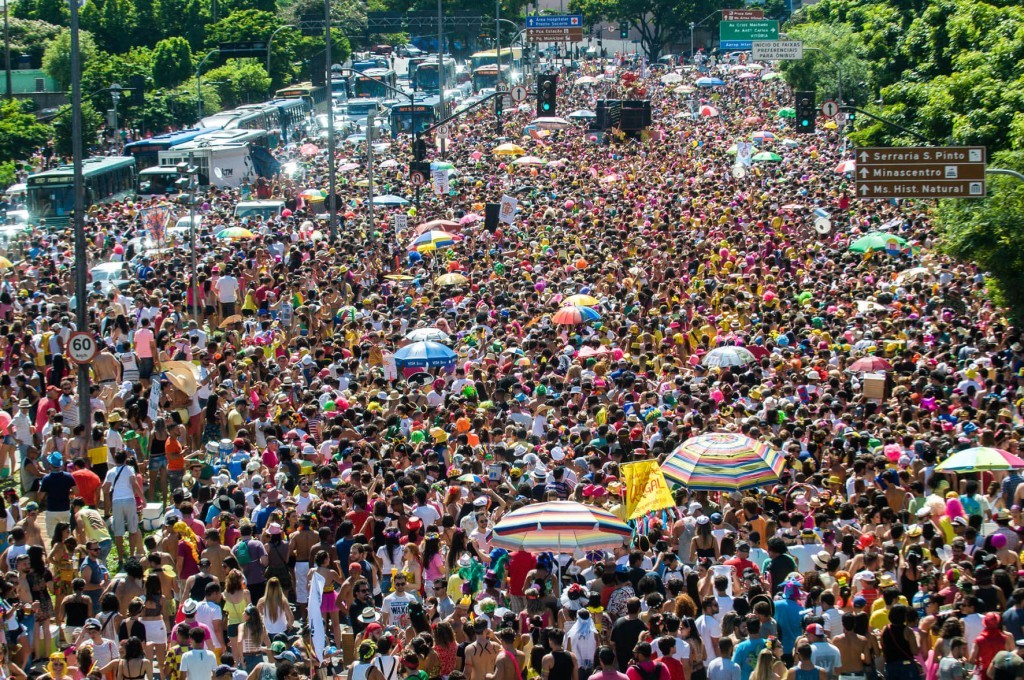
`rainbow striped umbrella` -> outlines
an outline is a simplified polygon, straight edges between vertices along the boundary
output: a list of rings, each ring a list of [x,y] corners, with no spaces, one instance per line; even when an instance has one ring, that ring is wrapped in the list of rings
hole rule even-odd
[[[450,233],[438,230],[431,230],[423,233],[416,237],[412,242],[409,248],[410,250],[419,249],[425,246],[440,247],[453,245],[455,241],[455,237]]]
[[[972,447],[955,453],[936,467],[935,472],[970,472],[1000,470],[1024,469],[1024,459],[1004,450],[991,447]]]
[[[602,509],[570,501],[555,501],[525,506],[508,514],[493,527],[492,545],[510,550],[523,549],[533,552],[551,551],[560,552],[571,552],[577,548],[590,549],[613,549],[628,541],[632,534],[632,529],[613,514]]]
[[[564,325],[579,325],[587,322],[600,320],[600,314],[589,307],[583,306],[565,306],[557,311],[552,317],[552,321],[557,324]]]
[[[785,459],[780,452],[760,441],[735,433],[709,433],[688,439],[673,451],[660,467],[667,479],[693,490],[711,490],[722,491],[743,490],[777,482],[785,464]]]

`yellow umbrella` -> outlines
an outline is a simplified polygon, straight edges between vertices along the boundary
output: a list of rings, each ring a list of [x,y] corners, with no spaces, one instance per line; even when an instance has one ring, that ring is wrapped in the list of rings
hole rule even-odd
[[[825,122],[824,126],[823,124],[824,129],[834,130],[838,128],[836,122],[830,120],[830,121]]]
[[[600,303],[600,301],[592,296],[584,294],[576,294],[565,299],[562,304],[570,306],[585,306],[589,307],[594,306]]]
[[[357,187],[362,187],[364,188],[369,186],[369,180],[367,179],[361,179],[355,183],[356,188]],[[375,182],[375,187],[377,186]]]
[[[393,274],[391,275],[385,275],[384,278],[388,280],[404,282],[405,281],[411,281],[415,280],[415,277],[407,275],[397,274]]]
[[[527,151],[520,146],[512,143],[505,143],[493,149],[492,154],[500,156],[520,156],[525,154]]]
[[[435,284],[441,286],[454,286],[461,285],[468,282],[468,278],[458,273],[449,273],[440,276],[435,279]]]
[[[0,256],[0,269],[4,269],[12,267],[13,263],[8,259],[6,257]]]

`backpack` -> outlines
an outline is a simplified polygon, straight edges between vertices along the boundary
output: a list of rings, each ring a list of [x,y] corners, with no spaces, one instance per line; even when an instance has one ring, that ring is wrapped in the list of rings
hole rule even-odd
[[[233,549],[232,551],[238,562],[240,567],[243,567],[252,562],[252,557],[251,557],[247,540],[243,541],[240,540]]]

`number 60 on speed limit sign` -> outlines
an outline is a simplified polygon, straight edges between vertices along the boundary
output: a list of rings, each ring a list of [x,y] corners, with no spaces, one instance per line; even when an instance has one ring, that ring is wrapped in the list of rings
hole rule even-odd
[[[97,344],[93,336],[87,332],[79,331],[71,334],[69,339],[67,349],[69,358],[76,363],[81,364],[85,364],[92,361],[97,353],[98,349]]]

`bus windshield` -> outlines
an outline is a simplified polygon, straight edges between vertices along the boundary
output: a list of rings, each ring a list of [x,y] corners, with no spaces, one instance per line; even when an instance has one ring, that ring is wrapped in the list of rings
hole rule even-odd
[[[158,172],[143,171],[139,173],[139,185],[137,193],[141,196],[169,194],[178,192],[175,182],[181,177],[174,168],[160,168]]]
[[[430,66],[422,65],[415,70],[415,88],[426,91],[436,91],[439,86],[439,72],[437,66]]]
[[[28,194],[28,202],[30,214],[41,216],[51,216],[62,217],[70,215],[73,209],[74,197],[73,187],[71,185],[61,186],[50,185],[46,186],[33,187]]]
[[[388,89],[384,84],[371,79],[367,77],[357,77],[354,90],[355,97],[387,99],[390,95]]]

